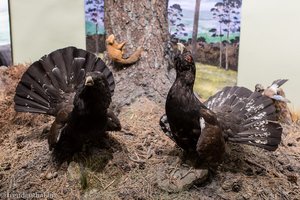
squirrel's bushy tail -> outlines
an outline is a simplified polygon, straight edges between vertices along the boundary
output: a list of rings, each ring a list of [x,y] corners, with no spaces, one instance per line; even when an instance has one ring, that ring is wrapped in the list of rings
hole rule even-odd
[[[139,47],[134,53],[127,58],[123,58],[121,62],[123,64],[132,64],[136,62],[140,59],[141,53],[143,52],[143,48]]]

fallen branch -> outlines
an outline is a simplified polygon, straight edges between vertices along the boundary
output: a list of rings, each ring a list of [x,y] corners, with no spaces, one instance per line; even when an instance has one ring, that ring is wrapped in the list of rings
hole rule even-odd
[[[181,180],[187,176],[192,170],[192,167],[190,167],[188,171],[183,175],[181,176],[180,180]]]
[[[102,181],[99,177],[94,174],[92,174],[92,177],[96,179],[101,185],[102,188],[104,188]]]
[[[145,161],[138,158],[139,159],[135,159],[129,156],[128,156],[131,161],[139,163],[145,163]]]
[[[105,190],[113,184],[116,180],[115,178],[114,180],[107,185],[104,189]]]
[[[243,160],[249,164],[251,164],[255,166],[265,170],[266,171],[268,171],[265,167],[253,161],[251,161],[247,159]]]

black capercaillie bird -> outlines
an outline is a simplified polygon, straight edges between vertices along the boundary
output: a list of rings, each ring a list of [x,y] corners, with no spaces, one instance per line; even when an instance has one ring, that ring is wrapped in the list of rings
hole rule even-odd
[[[225,151],[225,141],[247,144],[266,149],[271,151],[276,150],[281,140],[282,128],[280,124],[276,122],[275,108],[271,99],[257,92],[251,92],[248,88],[234,86],[232,87],[226,87],[211,97],[206,102],[201,103],[195,95],[193,91],[196,70],[194,62],[190,52],[185,50],[176,56],[174,60],[176,71],[176,78],[167,96],[165,108],[166,114],[161,117],[160,121],[160,125],[162,129],[177,145],[183,149],[186,155],[194,155],[193,158],[197,160],[197,165],[212,166],[217,164],[222,161]]]
[[[66,149],[70,152],[80,150],[81,146],[88,140],[95,140],[104,135],[105,131],[113,131],[120,130],[121,126],[119,120],[109,108],[114,90],[115,84],[112,72],[108,68],[102,60],[91,53],[84,50],[73,47],[68,47],[56,50],[30,65],[26,72],[23,75],[17,86],[14,99],[16,112],[22,112],[39,113],[54,116],[55,120],[52,125],[48,137],[49,149]]]

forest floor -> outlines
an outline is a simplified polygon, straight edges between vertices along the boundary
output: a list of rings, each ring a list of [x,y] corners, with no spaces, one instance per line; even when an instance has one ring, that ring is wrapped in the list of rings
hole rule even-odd
[[[130,199],[180,199],[184,200],[193,199],[300,199],[299,178],[300,174],[300,121],[288,125],[283,123],[284,131],[282,144],[274,153],[250,146],[229,144],[226,158],[214,173],[210,174],[206,180],[196,184],[189,184],[180,191],[170,185],[177,183],[174,176],[176,170],[186,167],[182,165],[178,156],[181,152],[170,139],[163,134],[158,125],[159,118],[164,113],[164,108],[144,97],[138,99],[130,105],[122,108],[119,115],[123,128],[121,132],[110,132],[98,147],[86,146],[83,151],[73,156],[71,162],[59,164],[54,160],[52,154],[48,149],[46,134],[54,118],[46,116],[22,113],[16,113],[13,108],[13,98],[16,85],[26,66],[18,66],[7,68],[0,68],[0,199],[19,199],[17,197],[39,199]],[[187,173],[181,176],[182,180],[194,170],[188,167]]]

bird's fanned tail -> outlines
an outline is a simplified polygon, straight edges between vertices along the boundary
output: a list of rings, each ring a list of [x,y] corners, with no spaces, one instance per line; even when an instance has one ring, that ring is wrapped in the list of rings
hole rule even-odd
[[[33,63],[23,75],[16,89],[16,94],[14,98],[16,111],[21,112],[43,113],[55,116],[58,111],[58,107],[62,107],[63,102],[69,99],[71,100],[72,96],[75,91],[83,81],[87,72],[96,71],[102,72],[105,76],[108,82],[111,93],[113,94],[115,86],[113,74],[100,58],[98,58],[93,54],[84,50],[73,47],[67,47],[56,51],[44,56],[39,60]]]
[[[217,93],[206,101],[205,105],[216,113],[219,121],[228,140],[232,142],[241,143],[257,146],[269,150],[275,150],[278,146],[281,140],[282,128],[280,124],[276,122],[276,110],[273,101],[269,98],[257,92],[251,92],[248,88],[233,86],[235,87],[226,87],[221,91]]]

